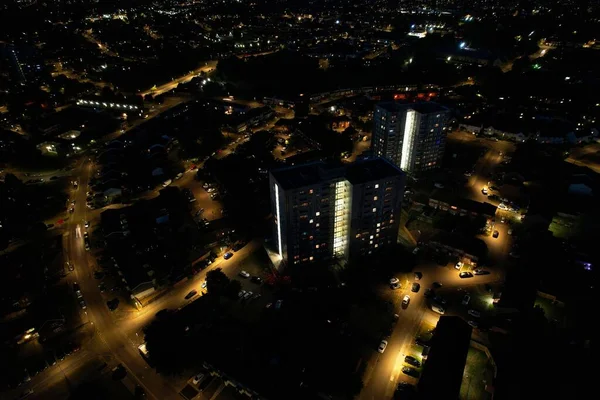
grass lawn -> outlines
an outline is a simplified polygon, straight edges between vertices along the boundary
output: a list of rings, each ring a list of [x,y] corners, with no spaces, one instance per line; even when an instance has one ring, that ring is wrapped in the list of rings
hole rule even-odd
[[[538,306],[542,308],[544,312],[545,317],[550,321],[556,320],[559,325],[563,325],[566,321],[566,314],[563,303],[555,303],[550,299],[545,298],[537,296],[535,301],[534,306]]]
[[[470,347],[468,352],[467,359],[460,391],[460,400],[482,400],[491,398],[491,395],[484,390],[487,383],[491,383],[493,378],[493,370],[491,364],[486,355],[483,351]]]

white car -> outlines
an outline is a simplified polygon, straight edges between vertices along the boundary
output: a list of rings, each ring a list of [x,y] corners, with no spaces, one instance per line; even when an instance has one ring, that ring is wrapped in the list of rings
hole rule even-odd
[[[387,340],[382,340],[378,348],[378,352],[380,353],[384,353],[385,349],[386,349],[388,344]]]
[[[391,278],[389,282],[391,286],[392,285],[399,283],[399,279],[395,277],[394,277],[392,278]]]
[[[243,297],[244,300],[248,300],[253,294],[253,292],[252,291],[248,291],[247,293],[246,291],[246,295],[245,293]]]
[[[410,297],[409,295],[405,295],[402,301],[402,305],[404,306],[408,306],[408,305],[410,301]]]
[[[194,376],[192,381],[194,385],[196,385],[204,378],[204,374],[199,374],[195,376]]]
[[[478,323],[475,321],[470,320],[470,321],[467,322],[469,326],[470,325],[472,328],[476,328],[478,327]]]
[[[239,275],[244,278],[250,278],[250,274],[247,272],[243,270],[241,271],[240,271]]]
[[[504,210],[508,210],[508,208],[504,203],[500,203],[498,206],[499,209]]]
[[[479,313],[481,312],[471,309],[469,311],[468,309],[468,314],[474,317],[479,318],[481,314]]]
[[[463,267],[464,263],[459,261],[459,263],[458,261],[455,265],[455,269],[459,270]]]
[[[468,294],[464,296],[462,301],[462,305],[468,305],[470,302],[470,294],[469,296]]]
[[[241,290],[238,294],[238,298],[240,298],[240,299],[244,297],[244,296],[247,292],[245,290]]]
[[[202,289],[206,289],[207,285],[207,281],[206,280],[201,283],[201,287]]]

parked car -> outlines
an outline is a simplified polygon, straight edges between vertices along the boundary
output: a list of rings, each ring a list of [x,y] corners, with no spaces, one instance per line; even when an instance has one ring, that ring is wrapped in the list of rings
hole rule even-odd
[[[243,270],[239,272],[239,276],[240,276],[244,278],[250,278],[250,274],[247,272]]]
[[[193,377],[192,383],[195,385],[196,385],[204,378],[204,374],[200,373]]]
[[[422,278],[423,274],[420,272],[415,272],[414,274],[414,278],[417,282],[418,281]]]
[[[226,260],[230,259],[233,255],[233,253],[231,252],[226,252],[223,257]]]
[[[190,299],[196,295],[197,295],[197,291],[195,290],[193,290],[189,292],[185,297],[186,300]]]
[[[409,305],[410,301],[410,297],[409,295],[405,295],[402,301],[402,306],[407,307]]]
[[[411,291],[415,293],[418,293],[420,289],[420,284],[416,282],[414,282],[411,287]]]
[[[469,311],[468,309],[468,314],[471,316],[478,318],[481,316],[480,312],[472,309],[470,309]]]
[[[461,303],[463,304],[461,305],[465,305],[465,306],[469,304],[471,298],[470,295],[466,294],[463,298]]]
[[[439,282],[433,282],[432,285],[432,287],[438,289],[436,288],[441,288],[442,286],[443,285]]]
[[[485,270],[481,269],[476,269],[473,271],[475,275],[486,275],[490,274],[490,271]]]
[[[475,321],[471,320],[467,322],[469,326],[470,325],[473,328],[478,328],[478,323]]]
[[[496,230],[493,232],[493,236],[494,238],[498,238],[499,236],[499,231]]]
[[[458,261],[455,265],[455,269],[459,270],[463,267],[464,263],[459,261],[459,263]]]
[[[391,278],[389,282],[391,286],[392,285],[398,283],[399,283],[399,279],[395,277],[394,277],[392,278]]]
[[[416,367],[420,367],[421,363],[414,357],[408,355],[407,357],[406,355],[404,361],[407,363]]]
[[[395,290],[400,288],[401,286],[399,282],[395,282],[397,283],[394,283],[390,285],[391,289]]]
[[[459,273],[459,277],[462,279],[468,278],[472,278],[474,276],[473,273],[465,271]]]
[[[260,284],[262,283],[262,279],[260,277],[254,276],[252,277],[251,278],[251,282],[255,283],[256,284]]]
[[[403,367],[402,370],[403,373],[410,376],[417,377],[418,375],[418,371],[413,368],[407,367]]]
[[[386,349],[388,344],[388,341],[386,340],[382,340],[378,348],[378,352],[383,354]]]

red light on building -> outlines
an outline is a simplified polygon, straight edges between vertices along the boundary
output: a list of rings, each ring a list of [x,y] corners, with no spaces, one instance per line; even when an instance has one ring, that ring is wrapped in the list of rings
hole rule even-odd
[[[425,97],[425,94],[423,93],[418,93],[417,96],[417,98],[421,99]]]
[[[406,99],[406,95],[404,94],[394,94],[394,100]]]
[[[436,97],[437,95],[438,94],[434,92],[431,92],[427,95],[430,97]]]

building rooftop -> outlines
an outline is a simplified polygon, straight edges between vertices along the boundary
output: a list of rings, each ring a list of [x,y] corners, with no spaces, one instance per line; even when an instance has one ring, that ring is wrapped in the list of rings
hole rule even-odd
[[[390,112],[397,112],[406,109],[411,109],[423,114],[433,113],[438,112],[445,112],[449,111],[449,109],[437,103],[429,101],[429,102],[408,103],[390,102],[386,102],[378,103],[377,106],[382,108]]]
[[[431,343],[431,348],[418,385],[422,399],[459,399],[460,389],[471,338],[472,329],[464,320],[456,316],[441,316],[438,322]]]
[[[404,172],[388,161],[382,158],[373,158],[369,159],[361,160],[347,166],[345,177],[353,184],[359,184],[370,181],[380,180],[389,177],[404,175]]]
[[[347,165],[328,163],[321,161],[295,166],[278,169],[271,172],[272,176],[280,185],[284,189],[300,188],[336,179],[346,178],[353,184],[358,184],[370,181],[378,180],[388,177],[392,177],[404,174],[401,170],[386,160],[379,158],[373,158],[358,161]]]

